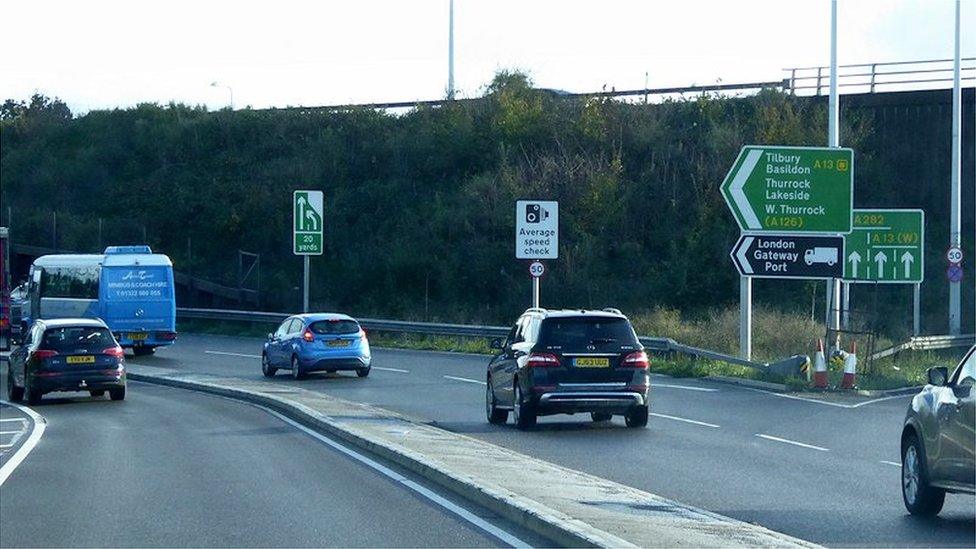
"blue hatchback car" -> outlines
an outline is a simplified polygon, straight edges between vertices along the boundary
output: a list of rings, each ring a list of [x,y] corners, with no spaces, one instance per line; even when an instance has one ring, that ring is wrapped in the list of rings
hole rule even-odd
[[[300,379],[310,372],[320,371],[333,372],[345,370],[355,371],[360,378],[368,376],[371,364],[371,353],[366,334],[357,321],[347,315],[331,313],[309,313],[290,317],[283,321],[274,333],[269,333],[262,352],[262,372],[267,377],[273,377],[279,369],[290,369],[294,379]]]

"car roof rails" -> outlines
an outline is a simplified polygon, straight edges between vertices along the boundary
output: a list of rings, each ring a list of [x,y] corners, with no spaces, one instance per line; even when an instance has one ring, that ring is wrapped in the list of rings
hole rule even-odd
[[[525,312],[535,312],[546,313],[547,309],[539,307],[531,307],[525,310]]]
[[[607,307],[602,309],[605,312],[607,312],[621,315],[623,314],[619,309],[611,307]]]

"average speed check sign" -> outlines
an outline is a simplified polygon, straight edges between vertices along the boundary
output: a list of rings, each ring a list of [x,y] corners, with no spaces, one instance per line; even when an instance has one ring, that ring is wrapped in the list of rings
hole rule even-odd
[[[515,251],[516,259],[558,259],[558,202],[554,201],[532,200],[517,200],[516,205],[516,226]]]

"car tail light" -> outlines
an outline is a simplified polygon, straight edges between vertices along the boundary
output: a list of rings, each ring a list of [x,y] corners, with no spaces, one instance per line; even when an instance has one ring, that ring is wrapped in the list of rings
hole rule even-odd
[[[176,340],[177,336],[176,332],[163,331],[165,332],[156,332],[156,338],[161,341],[172,341]]]
[[[647,355],[643,350],[626,355],[620,363],[620,367],[624,368],[649,369],[649,360]]]
[[[112,357],[119,358],[124,358],[124,353],[123,349],[119,346],[113,346],[115,347],[110,347],[103,350],[101,354]]]
[[[535,368],[560,367],[560,361],[556,355],[545,353],[532,353],[528,355],[526,366],[530,368]]]
[[[33,352],[31,356],[36,359],[41,360],[53,357],[59,354],[57,351],[44,349],[38,349]]]
[[[307,329],[303,334],[303,339],[307,342],[313,342],[314,340],[314,335],[311,330]]]

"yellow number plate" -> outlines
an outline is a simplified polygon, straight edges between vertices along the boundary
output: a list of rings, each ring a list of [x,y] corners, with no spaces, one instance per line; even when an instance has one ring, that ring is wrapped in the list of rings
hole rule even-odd
[[[127,335],[130,340],[137,341],[146,340],[149,334],[145,333],[128,333]]]
[[[574,358],[574,365],[577,367],[609,367],[609,358]]]
[[[330,347],[347,347],[351,344],[349,340],[331,340],[326,343]]]
[[[90,355],[85,356],[68,356],[65,361],[69,364],[95,363],[95,357]]]

